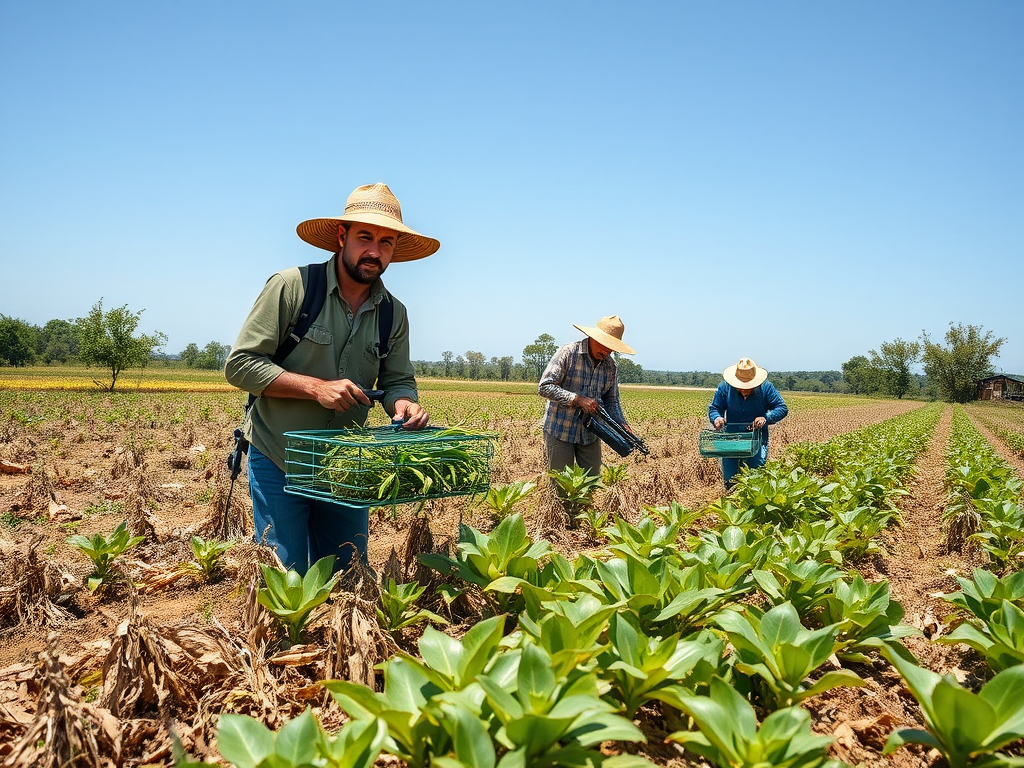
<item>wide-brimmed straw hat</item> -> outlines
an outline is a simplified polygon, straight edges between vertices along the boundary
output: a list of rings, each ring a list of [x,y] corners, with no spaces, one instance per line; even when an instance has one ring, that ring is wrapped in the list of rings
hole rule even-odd
[[[748,358],[742,358],[734,365],[728,367],[723,373],[724,380],[732,386],[741,389],[752,389],[763,383],[768,378],[768,372],[764,369],[758,367],[754,361]]]
[[[602,317],[595,327],[584,326],[576,324],[573,326],[604,346],[616,352],[624,354],[636,354],[634,350],[621,340],[624,330],[624,325],[617,315]]]
[[[297,226],[296,231],[300,238],[314,246],[332,252],[338,251],[338,225],[343,222],[371,224],[393,230],[399,233],[391,262],[410,261],[426,257],[436,252],[440,246],[439,241],[416,232],[404,224],[399,201],[384,183],[359,186],[348,198],[342,216],[317,218],[304,221]]]

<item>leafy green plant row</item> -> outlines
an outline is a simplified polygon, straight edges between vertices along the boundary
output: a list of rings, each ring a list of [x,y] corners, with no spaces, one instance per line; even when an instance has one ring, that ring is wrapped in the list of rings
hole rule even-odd
[[[742,473],[733,493],[710,507],[725,524],[761,526],[763,535],[771,535],[795,546],[793,559],[811,558],[841,565],[877,551],[876,537],[898,516],[896,500],[907,493],[904,485],[919,454],[927,447],[941,411],[940,406],[928,406],[826,442],[791,445],[783,460],[770,462],[757,470]]]
[[[996,422],[987,408],[976,408],[972,409],[972,415],[993,432],[1019,457],[1024,458],[1024,427],[1011,428]]]
[[[697,730],[676,732],[672,738],[720,765],[825,765],[829,738],[812,735],[808,716],[798,703],[836,685],[860,685],[862,680],[847,668],[818,674],[827,659],[863,661],[871,649],[915,631],[900,624],[903,608],[890,599],[887,581],[869,584],[840,570],[843,543],[833,520],[793,516],[792,525],[763,520],[757,509],[722,504],[718,528],[689,533],[698,515],[677,505],[651,511],[634,526],[619,518],[602,531],[608,542],[602,554],[568,559],[552,551],[548,542],[530,540],[520,515],[507,516],[490,534],[463,527],[454,556],[422,555],[423,562],[450,578],[444,594],[473,589],[485,597],[493,614],[457,640],[427,627],[420,642],[421,659],[403,655],[386,662],[384,694],[342,681],[326,684],[354,722],[386,722],[388,735],[382,748],[411,765],[649,765],[633,756],[605,757],[596,747],[601,741],[641,741],[643,736],[630,721],[644,704],[673,706],[689,715]],[[902,424],[885,432],[898,447],[889,451],[881,438],[873,444],[875,454],[905,454],[892,474],[905,476],[936,420],[918,418],[916,430]],[[394,602],[378,616],[394,626],[413,611],[414,589],[404,590],[401,611]],[[837,450],[832,471],[841,485],[840,469],[853,463]],[[841,512],[842,492],[820,507]],[[752,703],[771,713],[758,727]],[[505,637],[506,615],[517,617],[516,631]],[[919,439],[912,450],[899,447],[915,431]],[[769,604],[762,610],[748,600],[755,593]],[[854,522],[852,539],[865,534]]]
[[[1024,484],[975,428],[963,408],[957,406],[954,411],[947,456],[946,478],[947,496],[943,515],[947,544],[951,549],[958,549],[966,541],[974,542],[989,555],[996,570],[1021,567],[1024,551],[1024,507],[1021,503]]]

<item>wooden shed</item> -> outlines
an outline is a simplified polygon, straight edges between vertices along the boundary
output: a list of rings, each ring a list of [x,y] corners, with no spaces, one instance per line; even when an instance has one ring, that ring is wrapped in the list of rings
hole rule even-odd
[[[978,382],[977,400],[993,400],[1006,399],[1020,402],[1024,400],[1024,377],[1013,375],[1000,374],[983,379]]]

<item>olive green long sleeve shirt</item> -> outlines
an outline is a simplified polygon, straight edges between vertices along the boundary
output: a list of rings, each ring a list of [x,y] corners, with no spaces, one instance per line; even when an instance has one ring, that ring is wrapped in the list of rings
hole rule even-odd
[[[329,261],[325,305],[307,333],[280,367],[270,360],[297,321],[304,294],[302,278],[307,266],[288,268],[272,276],[255,302],[225,363],[226,381],[258,397],[243,428],[247,440],[285,472],[286,431],[336,429],[364,425],[370,408],[357,405],[342,413],[322,407],[317,401],[260,396],[284,370],[325,380],[349,379],[365,389],[376,388],[385,390],[384,407],[389,414],[394,414],[395,402],[402,397],[415,401],[418,397],[410,353],[408,320],[405,306],[394,298],[394,314],[388,353],[383,357],[378,357],[378,304],[385,299],[385,287],[379,278],[371,287],[370,297],[355,314],[341,296],[336,276],[336,255]]]

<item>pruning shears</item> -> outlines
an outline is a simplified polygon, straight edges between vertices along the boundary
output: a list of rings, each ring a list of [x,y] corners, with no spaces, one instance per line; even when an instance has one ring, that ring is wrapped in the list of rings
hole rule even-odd
[[[372,389],[367,389],[361,388],[361,390],[371,402],[371,409],[374,402],[380,402],[383,406],[383,400],[386,394],[384,390]],[[392,422],[392,424],[396,430],[401,429],[405,422],[404,417],[395,417]]]

